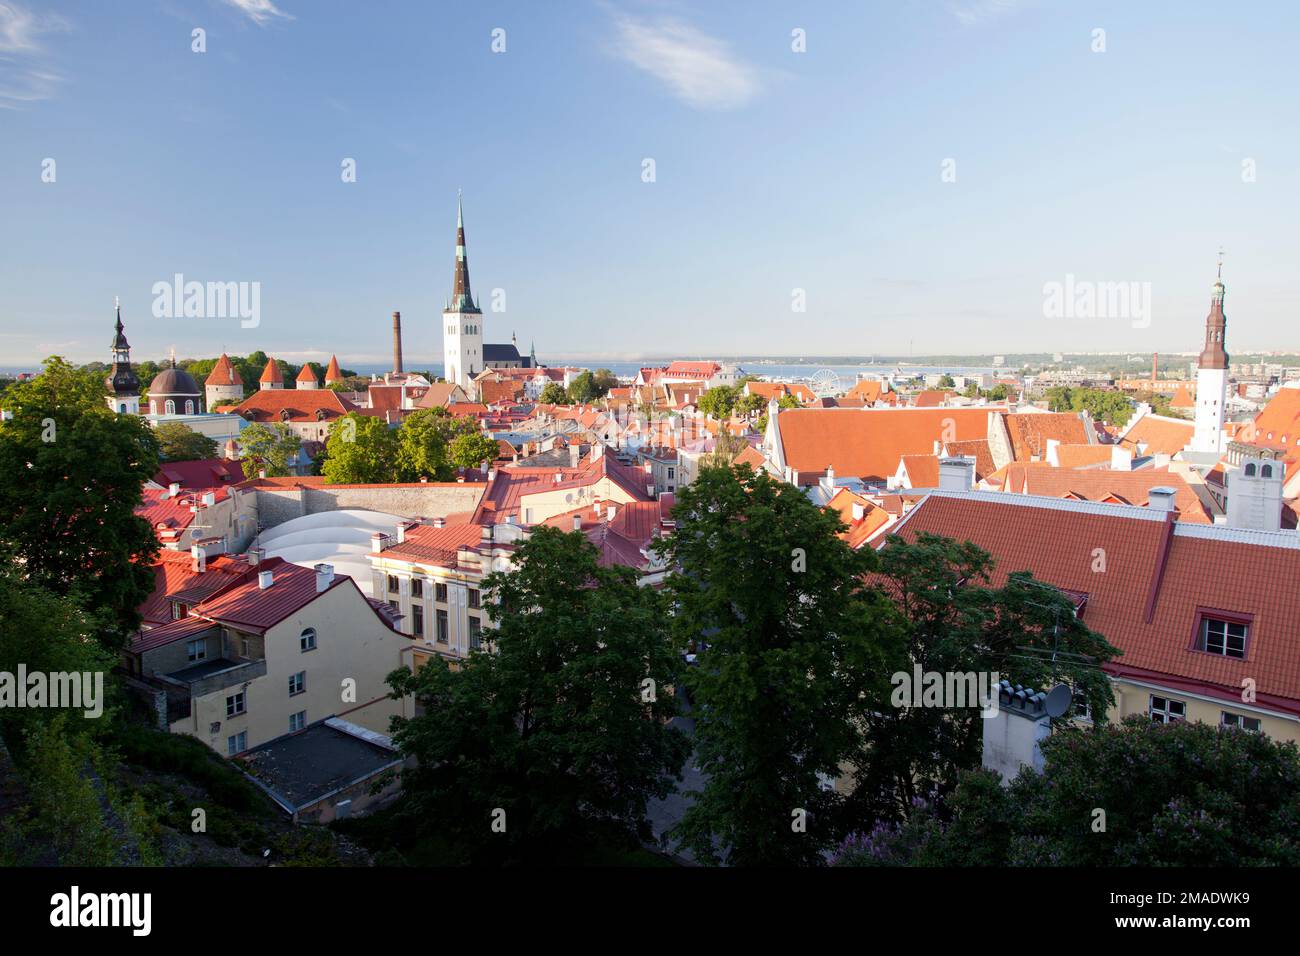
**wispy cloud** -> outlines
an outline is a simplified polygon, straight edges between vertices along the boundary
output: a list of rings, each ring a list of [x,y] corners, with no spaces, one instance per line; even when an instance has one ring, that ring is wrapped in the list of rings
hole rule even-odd
[[[43,35],[67,30],[71,27],[67,20],[57,15],[36,13],[15,3],[0,2],[0,109],[22,109],[28,104],[52,98],[63,78],[46,63],[46,54],[41,39]]]
[[[963,23],[971,25],[1012,12],[1018,7],[1023,5],[1022,0],[960,0],[960,2],[952,2],[947,5],[951,14]]]
[[[272,0],[225,0],[229,5],[237,9],[259,26],[263,26],[276,19],[282,19],[293,20],[293,16],[279,9]]]
[[[759,92],[761,85],[758,71],[735,56],[725,42],[714,38],[683,22],[671,19],[643,20],[624,15],[616,15],[617,38],[612,49],[616,56],[655,77],[682,101],[697,109],[720,110],[742,107]]]

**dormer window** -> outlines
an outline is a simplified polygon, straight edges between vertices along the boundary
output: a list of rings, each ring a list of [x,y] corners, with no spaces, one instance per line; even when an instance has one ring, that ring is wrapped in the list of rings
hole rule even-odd
[[[1223,657],[1245,660],[1252,622],[1249,616],[1228,612],[1200,609],[1197,616],[1194,650]]]

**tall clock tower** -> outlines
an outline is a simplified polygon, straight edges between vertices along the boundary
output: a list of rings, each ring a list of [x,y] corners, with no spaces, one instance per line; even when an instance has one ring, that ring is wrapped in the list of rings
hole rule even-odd
[[[444,326],[444,377],[447,382],[458,384],[469,394],[473,395],[472,378],[484,369],[482,312],[472,299],[468,269],[461,202],[458,195],[456,256],[452,295],[443,312]]]
[[[115,302],[116,314],[115,333],[111,349],[113,361],[111,373],[104,381],[108,391],[106,398],[109,409],[122,414],[139,415],[140,383],[131,366],[129,344],[125,336],[120,311],[120,303]]]
[[[1225,349],[1226,318],[1223,308],[1225,288],[1221,278],[1221,260],[1217,278],[1213,288],[1210,310],[1206,320],[1205,344],[1198,362],[1194,433],[1189,449],[1194,452],[1219,455],[1223,449],[1222,429],[1224,423],[1229,357]]]

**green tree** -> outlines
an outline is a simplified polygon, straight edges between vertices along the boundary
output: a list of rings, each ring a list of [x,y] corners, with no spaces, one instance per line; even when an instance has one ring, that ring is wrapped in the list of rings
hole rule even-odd
[[[801,408],[801,404],[798,399],[791,395],[786,394],[781,396],[778,400],[778,408],[782,410]],[[755,429],[759,432],[765,432],[768,424],[768,413],[765,411],[754,424]]]
[[[393,482],[396,476],[399,444],[397,434],[381,419],[351,412],[335,421],[331,427],[326,445],[327,457],[322,466],[322,473],[328,483],[339,484]]]
[[[388,677],[395,698],[412,695],[423,710],[420,716],[394,719],[393,740],[417,765],[404,772],[402,808],[414,827],[435,832],[475,863],[553,863],[578,846],[615,835],[629,841],[647,839],[646,801],[669,794],[689,748],[682,733],[666,725],[675,710],[671,688],[678,662],[667,638],[665,609],[655,589],[639,587],[631,568],[599,566],[599,553],[582,535],[542,526],[515,552],[515,571],[485,579],[492,651],[474,652],[454,671],[439,657],[413,673],[401,669]]]
[[[112,646],[139,623],[138,606],[149,596],[154,584],[151,566],[159,546],[150,525],[134,511],[143,501],[143,487],[159,466],[159,443],[153,431],[139,416],[114,414],[107,406],[103,384],[57,358],[50,358],[41,376],[10,388],[5,404],[14,417],[0,424],[0,559],[20,569],[25,579],[58,595],[69,595],[103,616],[104,640]]]
[[[593,375],[590,371],[583,371],[570,382],[567,391],[567,396],[569,404],[585,404],[594,401],[600,394]]]
[[[603,397],[607,395],[610,390],[618,385],[618,378],[610,369],[604,368],[599,368],[593,374],[593,384],[597,392],[597,397]]]
[[[449,453],[451,462],[457,468],[469,469],[478,467],[485,461],[491,464],[497,457],[499,449],[496,440],[481,431],[460,433],[452,440]]]
[[[568,404],[568,395],[564,387],[557,382],[551,381],[542,390],[539,397],[540,402],[546,404]]]
[[[169,461],[200,460],[215,457],[217,450],[217,446],[214,440],[193,430],[179,422],[164,422],[156,427],[155,432],[160,444],[162,457]]]
[[[992,558],[974,545],[923,534],[914,543],[895,536],[881,550],[877,586],[892,600],[902,616],[907,665],[899,671],[910,680],[915,666],[923,673],[996,675],[1023,685],[1048,688],[1064,681],[1097,713],[1105,713],[1113,701],[1110,681],[1098,666],[1119,652],[1082,623],[1069,596],[1021,572],[1012,575],[1002,587],[991,587]],[[911,706],[907,699],[892,692],[889,705],[876,709],[864,719],[864,752],[856,763],[853,802],[860,817],[893,820],[909,813],[916,800],[934,792],[948,793],[961,772],[981,765],[982,720],[980,707]]]
[[[238,440],[242,453],[248,458],[256,459],[257,465],[246,464],[245,471],[254,473],[264,468],[269,478],[290,475],[290,464],[301,446],[301,438],[288,426],[280,422],[250,424],[241,431]]]
[[[941,389],[951,389],[955,387],[955,379],[949,374],[944,373],[938,380],[937,387]]]
[[[718,420],[724,420],[730,418],[740,397],[740,390],[733,386],[721,385],[707,390],[702,393],[697,403],[698,410]]]
[[[665,590],[676,609],[671,625],[682,643],[706,642],[685,679],[696,720],[696,756],[708,780],[673,835],[703,860],[717,860],[720,850],[729,863],[739,865],[815,864],[844,834],[843,799],[820,784],[839,775],[842,763],[860,752],[859,727],[865,712],[885,698],[890,663],[901,659],[901,645],[891,634],[896,611],[862,582],[875,560],[871,550],[852,551],[838,535],[844,528],[837,515],[814,506],[800,489],[745,469],[709,468],[678,494],[675,531],[660,547],[679,569],[669,576]]]
[[[450,481],[455,473],[450,458],[450,444],[459,432],[458,425],[469,420],[453,417],[444,407],[415,410],[405,418],[397,432],[396,480],[406,482],[418,481],[422,478],[439,481]]]
[[[1041,775],[1026,767],[1007,789],[991,771],[978,770],[965,775],[950,800],[926,802],[905,824],[884,825],[847,841],[836,861],[844,865],[975,865],[1009,867],[1076,866],[1238,867],[1268,865],[1293,867],[1300,864],[1300,754],[1294,742],[1276,742],[1259,733],[1192,722],[1160,724],[1137,714],[1122,722],[1090,730],[1063,728],[1041,743],[1044,765]]]

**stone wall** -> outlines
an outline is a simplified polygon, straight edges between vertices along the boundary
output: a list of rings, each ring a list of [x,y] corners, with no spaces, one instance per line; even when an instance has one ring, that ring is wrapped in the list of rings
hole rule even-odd
[[[473,511],[481,500],[485,483],[444,483],[377,485],[305,485],[288,488],[256,488],[258,524],[264,530],[308,514],[347,509],[371,510],[413,518],[444,517],[448,514]]]

